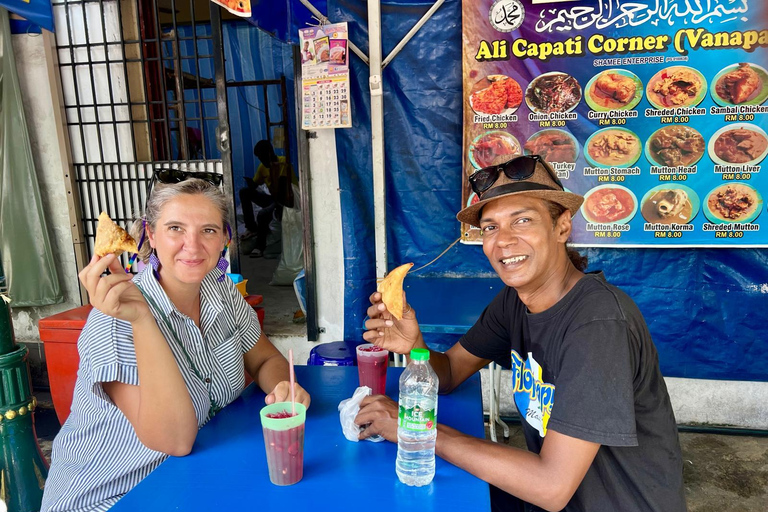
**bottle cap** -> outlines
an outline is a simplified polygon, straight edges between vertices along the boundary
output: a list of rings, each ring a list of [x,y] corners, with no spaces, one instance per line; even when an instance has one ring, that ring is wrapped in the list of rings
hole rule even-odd
[[[428,349],[416,348],[411,350],[410,355],[411,360],[423,361],[428,361],[430,357],[430,353]]]

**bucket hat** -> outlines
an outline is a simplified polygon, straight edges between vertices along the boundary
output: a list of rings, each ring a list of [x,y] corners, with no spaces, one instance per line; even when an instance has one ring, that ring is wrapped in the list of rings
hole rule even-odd
[[[487,187],[478,194],[479,201],[461,210],[456,216],[459,221],[478,227],[482,208],[490,202],[501,198],[516,195],[524,195],[550,201],[561,205],[570,211],[573,218],[583,202],[583,197],[565,190],[552,167],[538,155],[525,155],[516,157],[502,164],[484,168],[477,171],[470,177],[470,183],[474,191]]]

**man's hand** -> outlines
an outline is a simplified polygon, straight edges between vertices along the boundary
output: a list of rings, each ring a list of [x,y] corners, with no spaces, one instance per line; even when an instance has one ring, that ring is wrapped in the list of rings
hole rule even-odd
[[[275,387],[265,398],[265,403],[268,405],[279,402],[286,402],[291,400],[290,387],[290,381],[280,381]],[[296,402],[301,402],[308,410],[311,400],[309,393],[297,383],[295,383],[295,396]]]
[[[382,301],[381,293],[375,292],[370,296],[371,306],[367,309],[368,320],[364,323],[367,331],[363,333],[363,338],[367,341],[392,352],[400,354],[409,354],[411,349],[417,347],[424,347],[421,333],[414,310],[407,303],[404,296],[405,311],[403,312],[402,319],[398,320],[392,316]]]
[[[361,403],[360,411],[355,419],[355,423],[366,428],[359,434],[359,439],[362,440],[374,435],[379,435],[392,442],[397,442],[397,434],[398,404],[388,397],[383,395],[366,396]]]

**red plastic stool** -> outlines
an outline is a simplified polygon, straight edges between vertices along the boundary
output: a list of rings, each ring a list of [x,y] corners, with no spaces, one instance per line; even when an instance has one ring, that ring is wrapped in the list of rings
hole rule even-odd
[[[79,365],[79,355],[77,349],[77,340],[91,310],[93,306],[87,305],[63,312],[40,320],[38,324],[40,337],[44,347],[49,378],[50,389],[55,411],[62,426],[69,414]]]

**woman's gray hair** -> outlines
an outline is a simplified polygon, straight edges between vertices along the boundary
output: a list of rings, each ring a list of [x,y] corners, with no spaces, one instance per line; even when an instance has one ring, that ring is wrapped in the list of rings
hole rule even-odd
[[[128,231],[138,243],[143,233],[145,219],[147,225],[154,231],[162,210],[168,202],[182,195],[200,195],[208,198],[220,212],[222,225],[226,235],[228,212],[228,204],[225,196],[218,187],[204,180],[195,178],[172,184],[158,184],[154,186],[147,202],[144,216],[136,218]],[[152,250],[147,237],[140,248],[138,257],[142,262],[147,263]]]

